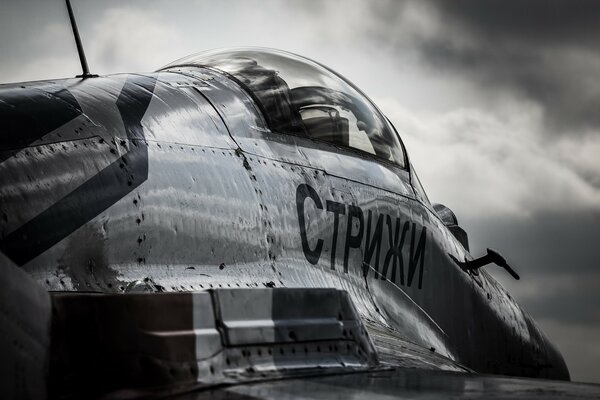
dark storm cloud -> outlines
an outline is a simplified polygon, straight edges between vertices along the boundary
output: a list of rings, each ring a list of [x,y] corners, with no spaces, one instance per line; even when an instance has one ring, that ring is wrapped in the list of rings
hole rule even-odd
[[[415,35],[409,41],[425,62],[437,69],[452,71],[476,82],[492,94],[496,90],[507,90],[541,105],[545,111],[547,128],[559,133],[570,133],[588,131],[600,127],[600,70],[600,1],[562,1],[540,0],[518,1],[432,1],[426,2],[442,27],[431,35]],[[370,32],[377,41],[398,42],[398,35],[411,35],[402,28],[408,2],[390,2],[373,8],[374,15],[389,22]],[[407,43],[400,40],[399,54]]]
[[[597,242],[600,235],[600,212],[554,212],[552,213],[540,213],[526,219],[512,218],[465,220],[464,224],[470,235],[473,253],[476,256],[484,253],[486,247],[498,248],[523,279],[514,282],[504,271],[493,266],[486,267],[512,294],[517,296],[525,309],[537,319],[546,319],[566,324],[575,323],[581,326],[600,327],[600,310],[597,306],[600,302],[600,247]]]
[[[595,305],[600,304],[600,283],[593,287],[583,287],[573,291],[557,289],[549,293],[546,293],[537,297],[531,297],[523,302],[523,306],[531,315],[535,315],[537,319],[546,319],[568,324],[573,323],[581,326],[600,327],[600,310]]]
[[[505,217],[492,219],[478,218],[465,218],[463,222],[471,234],[474,248],[483,250],[487,247],[496,247],[504,252],[507,257],[520,271],[524,277],[542,275],[576,273],[583,276],[596,272],[600,274],[600,211],[575,211],[571,212],[567,210],[548,213],[537,213],[530,217],[518,218]]]
[[[600,77],[600,66],[598,62],[600,37],[600,1],[547,1],[541,0],[514,2],[487,2],[470,0],[455,2],[435,2],[449,24],[458,24],[467,29],[476,41],[472,48],[458,49],[442,39],[426,48],[426,55],[439,64],[447,62],[454,67],[477,73],[478,77],[489,85],[509,85],[527,97],[543,105],[547,112],[548,122],[561,131],[585,128],[597,128],[600,124],[600,91],[596,85],[589,86]],[[583,56],[578,60],[569,61],[566,57],[576,52]]]
[[[495,2],[476,0],[444,1],[432,1],[448,20],[449,23],[456,23],[466,27],[483,39],[494,40],[503,40],[508,39],[540,45],[550,45],[554,46],[560,44],[596,47],[600,37],[600,33],[597,29],[600,23],[600,2],[593,0],[546,0],[500,1]]]

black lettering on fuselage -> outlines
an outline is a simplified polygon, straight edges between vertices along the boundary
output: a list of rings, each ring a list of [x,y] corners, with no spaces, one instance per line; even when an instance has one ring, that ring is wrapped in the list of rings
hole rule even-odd
[[[412,225],[411,239],[409,259],[409,268],[407,281],[407,285],[411,286],[417,266],[419,266],[419,277],[418,288],[421,289],[422,287],[423,270],[425,254],[426,232],[426,227],[422,228],[418,243],[415,249],[415,236],[417,227],[415,222]]]
[[[394,234],[392,234],[392,219],[388,214],[386,217],[386,224],[388,227],[388,232],[389,248],[385,258],[381,275],[381,279],[386,280],[390,261],[392,262],[391,276],[390,279],[392,282],[397,283],[397,277],[396,273],[399,268],[400,284],[404,286],[404,263],[402,251],[409,223],[405,222],[402,226],[402,233],[400,234],[401,219],[396,217]]]
[[[388,280],[395,284],[411,287],[418,271],[418,288],[422,289],[425,263],[425,256],[427,237],[426,227],[422,227],[413,222],[385,214],[377,214],[368,209],[368,217],[365,230],[364,212],[359,206],[345,204],[330,200],[325,200],[325,210],[333,215],[333,223],[331,235],[330,269],[335,270],[337,243],[339,234],[340,216],[346,215],[346,233],[343,237],[344,245],[343,272],[349,274],[349,262],[351,249],[360,249],[364,242],[362,263],[363,267],[363,276],[367,278],[369,269],[374,269],[375,279]],[[308,240],[305,211],[305,201],[308,197],[313,201],[317,209],[323,210],[323,201],[312,187],[306,184],[300,184],[296,192],[296,201],[303,253],[310,264],[317,265],[323,249],[324,239],[319,237],[313,250],[310,246]],[[387,250],[382,248],[384,224],[387,228],[388,244]],[[382,250],[386,252],[381,266],[380,257]],[[405,244],[410,236],[409,248],[405,250]],[[407,259],[408,267],[405,271],[405,255]]]
[[[304,207],[305,200],[308,198],[312,199],[318,209],[323,209],[323,205],[315,189],[310,186],[305,184],[302,184],[297,187],[296,196],[296,202],[299,224],[301,238],[302,248],[307,261],[315,266],[318,263],[321,253],[323,245],[323,240],[319,238],[314,250],[310,248],[306,231],[306,225]]]
[[[365,251],[363,261],[363,274],[365,279],[368,275],[369,266],[374,269],[375,279],[377,279],[379,275],[379,264],[382,235],[384,215],[380,214],[377,218],[375,229],[372,236],[371,233],[372,210],[369,210],[368,215],[367,230],[365,238]],[[374,266],[370,264],[374,253],[375,255],[375,261]]]
[[[331,269],[335,271],[335,263],[337,243],[339,223],[339,214],[345,214],[345,205],[334,201],[326,200],[326,207],[328,212],[334,212],[334,223],[332,240],[331,251]]]
[[[363,212],[361,208],[353,205],[348,206],[348,213],[346,235],[344,257],[344,272],[348,274],[348,266],[349,252],[350,248],[359,249],[361,245],[364,227],[364,219]],[[359,224],[358,227],[358,231],[356,235],[352,235],[352,224],[354,219],[358,219]]]

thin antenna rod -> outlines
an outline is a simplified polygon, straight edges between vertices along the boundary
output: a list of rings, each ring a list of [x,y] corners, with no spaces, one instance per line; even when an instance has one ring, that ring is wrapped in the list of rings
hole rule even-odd
[[[84,51],[80,36],[78,30],[73,11],[71,5],[70,0],[65,0],[69,16],[70,21],[74,36],[83,72],[81,75],[76,76],[84,79],[99,76],[90,73]]]

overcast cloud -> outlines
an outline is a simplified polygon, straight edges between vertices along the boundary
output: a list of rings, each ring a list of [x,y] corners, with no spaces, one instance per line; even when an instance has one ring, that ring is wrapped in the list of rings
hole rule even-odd
[[[532,0],[519,2],[495,1],[252,1],[73,1],[90,66],[94,73],[151,71],[188,54],[216,47],[259,46],[280,48],[313,58],[335,69],[362,88],[390,118],[399,131],[431,200],[451,206],[468,231],[475,256],[489,246],[500,250],[524,278],[515,283],[499,270],[495,274],[562,350],[575,380],[600,382],[600,192],[600,1]],[[62,0],[21,2],[0,0],[0,82],[66,77],[81,73]]]

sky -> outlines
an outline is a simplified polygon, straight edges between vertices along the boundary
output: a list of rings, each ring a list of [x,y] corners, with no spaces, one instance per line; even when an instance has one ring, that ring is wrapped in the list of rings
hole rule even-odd
[[[574,381],[600,382],[600,157],[600,2],[577,0],[480,1],[390,0],[312,0],[297,2],[280,0],[212,1],[113,1],[72,0],[91,71],[99,74],[152,71],[189,54],[220,47],[255,46],[278,48],[313,58],[342,74],[363,90],[391,120],[399,132],[431,201],[449,205],[469,234],[472,253],[478,257],[489,247],[499,250],[523,278],[516,282],[501,270],[488,267],[562,351]],[[81,73],[63,0],[0,0],[0,83],[67,77]]]

